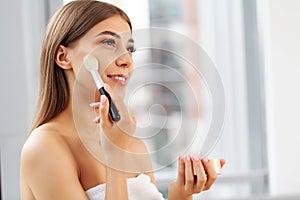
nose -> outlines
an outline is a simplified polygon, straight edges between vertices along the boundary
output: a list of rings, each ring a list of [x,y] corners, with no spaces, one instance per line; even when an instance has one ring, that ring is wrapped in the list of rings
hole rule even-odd
[[[132,64],[132,57],[130,52],[127,51],[125,52],[116,59],[116,65],[120,67],[130,67]]]

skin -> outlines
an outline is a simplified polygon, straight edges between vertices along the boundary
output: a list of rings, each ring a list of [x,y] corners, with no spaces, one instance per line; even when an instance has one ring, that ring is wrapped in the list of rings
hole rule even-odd
[[[127,173],[111,169],[91,156],[84,147],[76,131],[72,110],[72,99],[66,109],[53,119],[34,130],[24,145],[21,157],[21,199],[26,200],[42,199],[47,200],[58,199],[88,200],[85,190],[106,182],[106,199],[126,199],[127,190],[126,179],[132,177],[136,177],[139,173]],[[109,104],[105,96],[100,96],[96,91],[95,102],[90,106],[95,110],[96,116],[94,122],[99,124],[101,144],[107,162],[113,162],[112,158],[123,157],[111,147],[110,140],[116,145],[130,152],[146,153],[147,149],[143,142],[130,136],[135,130],[135,119],[131,116],[123,102],[125,93],[126,83],[114,80],[110,75],[115,74],[125,74],[129,80],[133,67],[131,50],[127,51],[132,46],[132,42],[128,42],[131,36],[126,35],[121,50],[126,52],[110,58],[112,61],[109,66],[101,71],[101,77],[106,84],[105,88],[112,96],[121,116],[121,121],[116,124],[111,121],[108,114]],[[112,44],[102,42],[113,37],[109,34],[99,35],[102,31],[110,31],[116,33],[130,32],[130,26],[119,16],[113,16],[97,24],[75,43],[68,47],[60,46],[57,51],[56,62],[65,72],[69,86],[73,87],[83,59],[89,52],[99,44],[109,52],[114,50]],[[209,189],[217,177],[216,172],[207,159],[200,160],[195,157],[186,156],[179,158],[178,178],[169,186],[169,199],[192,199],[192,194]],[[153,173],[147,173],[150,177],[152,182],[155,183]],[[221,166],[225,165],[225,160],[220,160]],[[141,167],[140,172],[144,173],[145,167]],[[197,173],[197,180],[194,180],[194,173]],[[70,93],[72,98],[72,88]]]

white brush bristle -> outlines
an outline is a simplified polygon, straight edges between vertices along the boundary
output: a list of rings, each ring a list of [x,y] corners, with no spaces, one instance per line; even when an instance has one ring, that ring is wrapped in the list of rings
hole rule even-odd
[[[85,67],[88,71],[97,70],[98,70],[98,60],[93,55],[89,54],[86,56],[85,57],[83,63]]]

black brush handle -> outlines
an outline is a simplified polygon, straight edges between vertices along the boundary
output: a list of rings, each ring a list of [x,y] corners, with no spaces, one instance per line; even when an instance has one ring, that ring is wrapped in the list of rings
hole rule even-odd
[[[118,111],[109,94],[107,91],[105,91],[104,87],[101,87],[99,90],[100,94],[104,95],[108,98],[109,104],[109,113],[111,117],[114,122],[118,122],[120,120],[120,116]]]

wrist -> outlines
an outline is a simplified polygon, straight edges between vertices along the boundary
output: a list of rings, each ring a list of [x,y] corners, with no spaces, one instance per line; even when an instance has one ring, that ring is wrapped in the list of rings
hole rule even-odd
[[[187,192],[181,191],[180,187],[178,187],[176,182],[172,182],[174,183],[171,183],[168,189],[168,200],[192,200],[192,194],[188,195],[185,193]]]
[[[104,158],[103,163],[106,167],[106,168],[110,168],[111,170],[115,170],[120,172],[123,173],[137,173],[141,171],[140,168],[140,166],[136,164],[138,159],[140,159],[141,156],[135,154],[127,151],[126,150],[118,149],[118,148],[112,151],[104,151],[103,154],[104,154],[103,157]]]
[[[182,196],[182,195],[178,193],[178,195],[168,193],[168,200],[192,200],[192,198],[193,200],[192,195],[188,196]]]

